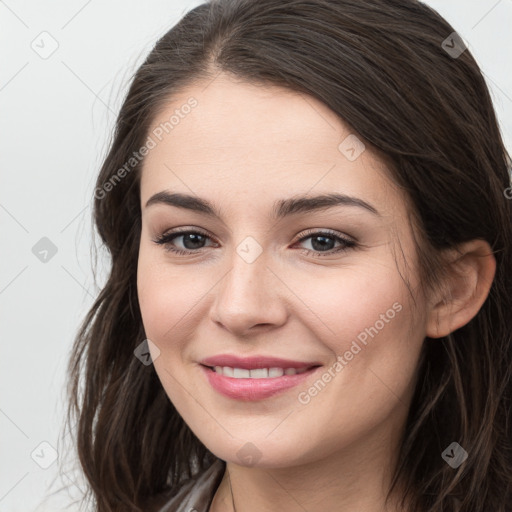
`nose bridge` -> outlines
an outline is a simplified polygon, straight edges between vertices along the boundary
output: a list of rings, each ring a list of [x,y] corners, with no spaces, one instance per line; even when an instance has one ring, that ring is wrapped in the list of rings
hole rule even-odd
[[[231,303],[248,306],[257,307],[265,291],[269,271],[266,267],[268,262],[268,256],[260,245],[256,246],[256,242],[242,241],[234,250],[230,259],[231,269],[225,277],[222,284],[219,289],[222,293],[222,299],[228,307]]]
[[[276,279],[267,267],[269,263],[268,253],[263,248],[253,237],[247,237],[233,248],[233,252],[230,256],[230,269],[219,284],[212,309],[212,318],[230,330],[242,332],[257,324],[272,324],[279,323],[283,320],[285,313],[284,304],[280,303],[278,295],[279,291],[277,282],[269,282]]]

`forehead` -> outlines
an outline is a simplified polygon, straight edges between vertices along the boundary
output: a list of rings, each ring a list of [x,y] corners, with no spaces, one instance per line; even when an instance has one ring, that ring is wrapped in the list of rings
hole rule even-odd
[[[380,211],[389,211],[401,206],[401,196],[386,175],[384,165],[373,150],[322,102],[311,96],[280,87],[250,84],[220,74],[213,82],[205,82],[188,87],[172,97],[157,115],[148,133],[155,144],[144,159],[141,181],[141,200],[143,204],[152,194],[169,189],[211,197],[220,194],[225,197],[237,195],[238,199],[259,202],[268,197],[269,202],[296,194],[338,192],[362,196],[369,201],[381,205]]]

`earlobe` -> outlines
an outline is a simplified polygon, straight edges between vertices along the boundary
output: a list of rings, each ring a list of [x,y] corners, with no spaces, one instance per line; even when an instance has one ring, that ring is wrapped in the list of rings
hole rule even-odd
[[[429,307],[426,329],[426,335],[431,338],[439,338],[447,335],[466,324],[475,317],[487,298],[495,275],[496,267],[496,261],[490,245],[485,240],[471,240],[460,245],[450,251],[449,268],[447,276],[442,284],[443,292],[437,295]]]

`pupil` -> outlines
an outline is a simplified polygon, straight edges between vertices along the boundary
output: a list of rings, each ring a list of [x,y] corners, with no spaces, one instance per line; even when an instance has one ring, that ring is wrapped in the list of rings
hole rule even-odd
[[[192,249],[201,248],[200,244],[205,241],[200,239],[204,238],[203,235],[199,234],[189,233],[191,234],[184,235],[183,240],[184,246],[188,249]],[[187,241],[188,240],[192,239],[192,247],[188,246]],[[199,246],[194,246],[194,240],[196,244],[199,244]]]
[[[204,236],[200,234],[189,233],[183,237],[184,246],[188,249],[192,249],[201,248],[201,243],[204,243]],[[334,241],[332,237],[321,236],[317,236],[312,238],[312,245],[315,250],[329,250],[333,248]],[[191,248],[187,242],[187,241],[193,243]]]
[[[331,245],[334,244],[334,240],[330,237],[322,236],[317,236],[312,238],[312,246],[315,250],[319,250],[326,249],[326,246],[325,241],[328,240],[327,245]],[[320,243],[319,245],[315,243],[316,241],[317,240],[323,240],[323,243]],[[327,250],[334,248],[332,247],[327,247]]]

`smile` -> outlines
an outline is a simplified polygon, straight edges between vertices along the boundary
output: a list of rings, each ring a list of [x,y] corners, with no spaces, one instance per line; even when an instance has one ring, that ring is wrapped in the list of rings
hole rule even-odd
[[[293,375],[303,373],[307,371],[307,368],[298,369],[292,368],[286,368],[286,369],[274,367],[270,368],[247,369],[239,368],[235,368],[227,366],[214,366],[213,369],[216,373],[227,377],[238,378],[238,379],[245,378],[257,379],[266,378],[273,378],[280,377],[284,375]]]
[[[265,368],[247,369],[232,367],[209,367],[201,364],[199,366],[211,387],[217,392],[226,397],[241,401],[254,401],[266,399],[296,387],[312,376],[321,366],[297,369],[291,368],[279,368],[275,367]]]

